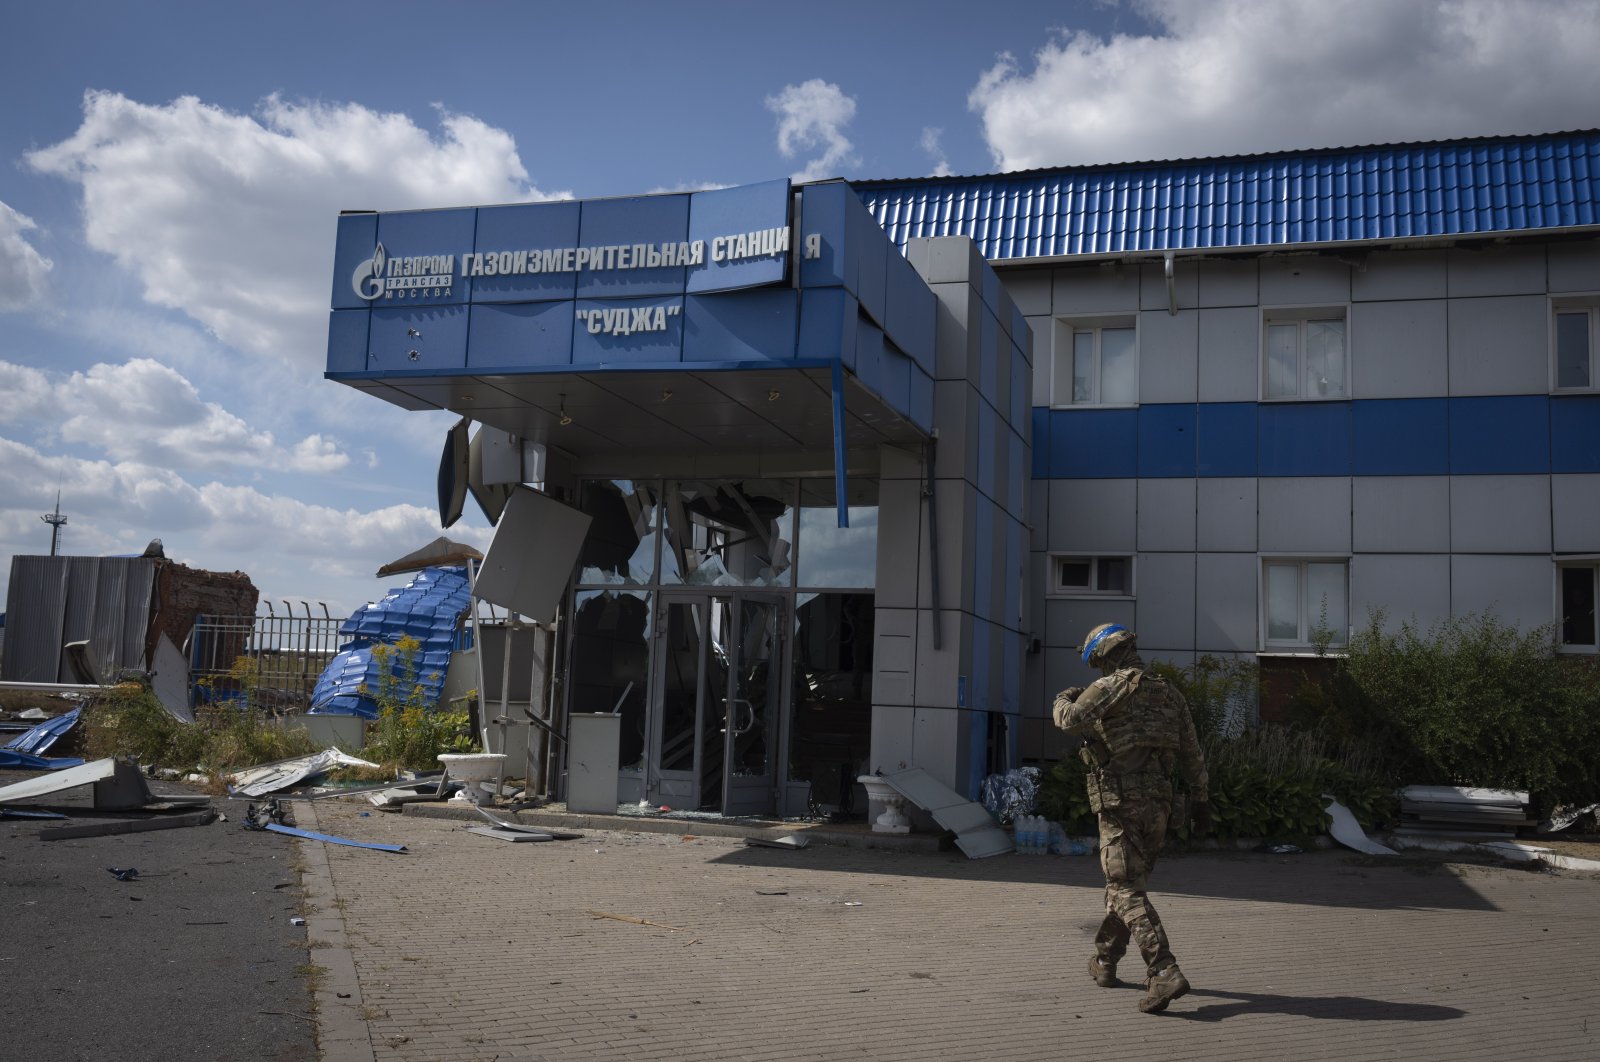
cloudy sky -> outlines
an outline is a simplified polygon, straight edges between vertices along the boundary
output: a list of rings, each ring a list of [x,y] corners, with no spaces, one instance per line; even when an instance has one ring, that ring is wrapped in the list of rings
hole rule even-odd
[[[1600,6],[1589,0],[1044,0],[730,3],[312,2],[6,2],[0,52],[0,602],[13,555],[48,553],[51,529],[39,519],[61,496],[64,553],[134,553],[159,536],[169,556],[200,567],[246,571],[271,599],[324,602],[336,616],[383,592],[375,568],[439,534],[432,484],[448,416],[401,412],[322,378],[336,213],[342,209],[396,209],[626,194],[793,178],[910,176],[1600,127]],[[470,506],[451,536],[486,545],[490,531]]]

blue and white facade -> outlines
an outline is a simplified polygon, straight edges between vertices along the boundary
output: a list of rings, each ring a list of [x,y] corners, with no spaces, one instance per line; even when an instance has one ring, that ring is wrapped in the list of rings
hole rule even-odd
[[[1488,610],[1525,628],[1554,623],[1570,652],[1595,652],[1600,516],[1600,133],[1573,134],[927,180],[756,186],[693,195],[341,217],[328,376],[409,408],[446,408],[549,449],[548,485],[608,527],[576,571],[567,615],[567,703],[632,697],[621,756],[624,796],[792,813],[821,793],[837,804],[851,772],[916,764],[969,794],[986,770],[1059,751],[1045,722],[1050,694],[1085,677],[1074,647],[1096,622],[1133,626],[1147,656],[1183,664],[1206,652],[1271,660],[1307,654],[1320,630],[1336,644],[1379,609],[1391,624]],[[758,694],[698,663],[691,697],[671,642],[722,608],[728,632],[756,617],[772,632]],[[600,638],[632,609],[640,635],[625,647]],[[744,765],[731,731],[765,734],[763,751]],[[584,626],[589,601],[609,618]]]

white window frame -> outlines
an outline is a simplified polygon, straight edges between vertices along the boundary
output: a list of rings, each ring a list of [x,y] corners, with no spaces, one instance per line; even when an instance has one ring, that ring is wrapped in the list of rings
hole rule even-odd
[[[1591,635],[1595,640],[1588,643],[1569,643],[1565,641],[1564,572],[1570,569],[1587,569],[1591,579],[1591,600],[1600,603],[1600,557],[1592,555],[1558,557],[1555,562],[1554,599],[1554,618],[1558,651],[1568,654],[1600,654],[1600,614],[1593,619]]]
[[[1138,315],[1133,313],[1082,315],[1055,318],[1050,401],[1053,408],[1071,408],[1096,407],[1126,408],[1138,405],[1139,377],[1139,350]],[[1104,331],[1125,328],[1133,334],[1133,366],[1134,395],[1130,401],[1102,401],[1102,338]],[[1074,378],[1075,338],[1079,333],[1092,335],[1093,363],[1089,399],[1080,401],[1074,399]]]
[[[1307,577],[1309,565],[1339,565],[1343,570],[1345,624],[1343,630],[1333,630],[1333,637],[1328,643],[1331,650],[1342,651],[1348,647],[1350,634],[1350,555],[1311,556],[1295,555],[1261,555],[1259,568],[1258,615],[1261,653],[1302,654],[1313,650],[1315,625],[1320,619],[1320,605],[1314,609],[1307,598],[1309,582]],[[1297,632],[1294,638],[1274,638],[1270,636],[1270,602],[1269,569],[1275,566],[1294,566],[1297,570]]]
[[[1351,397],[1351,351],[1350,316],[1348,303],[1316,306],[1266,307],[1262,310],[1259,359],[1259,382],[1261,401],[1269,402],[1349,401]],[[1306,347],[1307,330],[1311,323],[1338,321],[1343,327],[1342,377],[1337,394],[1308,394],[1307,379],[1308,369]],[[1296,389],[1294,394],[1271,395],[1271,328],[1275,326],[1296,325]]]
[[[1555,393],[1589,393],[1600,389],[1600,293],[1552,296],[1550,302],[1550,392]],[[1580,313],[1587,315],[1588,363],[1586,384],[1561,386],[1559,375],[1560,366],[1559,355],[1558,316]]]
[[[1129,600],[1134,598],[1136,590],[1136,555],[1131,553],[1053,553],[1049,555],[1048,566],[1049,584],[1045,596],[1061,598],[1083,598]],[[1102,563],[1108,561],[1121,561],[1127,564],[1126,589],[1097,589]],[[1086,585],[1063,586],[1062,571],[1065,563],[1089,562],[1089,579]]]

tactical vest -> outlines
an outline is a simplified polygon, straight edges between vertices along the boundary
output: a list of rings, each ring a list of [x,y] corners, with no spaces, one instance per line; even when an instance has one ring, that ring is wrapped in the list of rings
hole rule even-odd
[[[1113,702],[1103,717],[1092,725],[1092,736],[1081,752],[1090,769],[1088,796],[1094,812],[1151,798],[1160,805],[1171,800],[1171,778],[1181,741],[1181,723],[1177,713],[1188,711],[1184,701],[1165,680],[1139,668],[1125,668],[1109,675]]]

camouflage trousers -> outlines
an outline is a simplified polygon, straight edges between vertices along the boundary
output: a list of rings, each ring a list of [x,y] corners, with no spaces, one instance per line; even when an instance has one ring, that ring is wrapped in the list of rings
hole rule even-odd
[[[1127,950],[1130,940],[1138,949],[1149,974],[1154,974],[1175,963],[1159,916],[1146,893],[1148,877],[1153,868],[1163,842],[1170,810],[1170,800],[1130,801],[1120,807],[1106,807],[1099,812],[1100,858],[1106,881],[1106,914],[1095,937],[1095,951],[1104,964],[1114,966]]]

